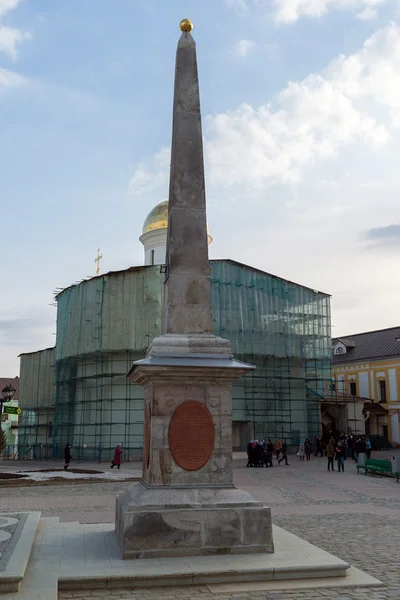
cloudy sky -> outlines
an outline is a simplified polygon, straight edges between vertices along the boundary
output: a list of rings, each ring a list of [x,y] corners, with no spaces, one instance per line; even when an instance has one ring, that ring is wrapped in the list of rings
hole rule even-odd
[[[192,18],[198,50],[207,172],[208,220],[214,241],[210,249],[211,258],[231,258],[331,294],[334,336],[399,324],[400,270],[400,6],[396,0],[155,0],[0,0],[0,186],[1,216],[0,375],[13,377],[18,371],[18,353],[54,345],[55,317],[52,292],[94,273],[98,245],[103,252],[102,271],[143,263],[143,252],[138,239],[145,216],[156,203],[167,198],[174,62],[181,17]]]

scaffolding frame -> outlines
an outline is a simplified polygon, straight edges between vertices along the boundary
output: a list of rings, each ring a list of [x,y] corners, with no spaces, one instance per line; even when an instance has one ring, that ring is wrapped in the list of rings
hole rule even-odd
[[[132,268],[91,278],[57,293],[57,338],[53,361],[53,393],[44,402],[40,392],[40,380],[43,375],[33,354],[21,358],[21,370],[26,370],[27,376],[21,380],[21,405],[24,409],[24,397],[29,399],[30,411],[35,417],[35,423],[22,425],[20,438],[24,446],[40,448],[35,457],[61,459],[65,445],[70,442],[75,457],[79,460],[110,460],[116,442],[123,444],[125,460],[139,458],[143,442],[143,389],[127,380],[126,375],[134,361],[143,358],[152,339],[160,334],[163,297],[163,277],[158,266]],[[210,264],[211,297],[214,334],[229,339],[235,358],[255,365],[256,369],[233,384],[233,450],[245,450],[249,434],[259,439],[285,439],[294,447],[308,436],[312,441],[320,431],[319,401],[310,389],[327,389],[331,384],[331,353],[330,296],[231,260],[212,260]],[[43,436],[43,426],[52,423],[51,436]]]

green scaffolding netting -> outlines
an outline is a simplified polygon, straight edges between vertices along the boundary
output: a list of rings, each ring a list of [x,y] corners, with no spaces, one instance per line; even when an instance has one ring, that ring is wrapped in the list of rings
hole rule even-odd
[[[126,375],[133,361],[144,357],[151,340],[160,334],[163,287],[163,277],[158,266],[134,268],[90,279],[63,291],[57,298],[57,335],[55,348],[21,356],[20,403],[24,410],[19,436],[20,454],[34,453],[36,458],[61,457],[65,444],[70,443],[79,459],[108,460],[116,443],[123,443],[126,458],[135,458],[140,454],[143,434],[143,389],[129,382]],[[256,370],[237,381],[233,387],[233,446],[235,450],[244,449],[250,438],[287,438],[292,445],[307,437],[312,438],[319,433],[319,409],[315,389],[329,387],[331,379],[330,299],[327,295],[232,261],[210,261],[211,295],[214,333],[230,340],[236,358],[256,365]]]

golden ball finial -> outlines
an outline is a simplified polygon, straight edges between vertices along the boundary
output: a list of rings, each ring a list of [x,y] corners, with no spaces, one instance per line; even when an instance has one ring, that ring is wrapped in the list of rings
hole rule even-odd
[[[180,23],[180,28],[182,32],[191,32],[193,29],[193,23],[188,19],[183,19]]]

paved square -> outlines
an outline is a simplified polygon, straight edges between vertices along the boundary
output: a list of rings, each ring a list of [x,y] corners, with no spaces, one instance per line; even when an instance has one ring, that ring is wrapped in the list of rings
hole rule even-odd
[[[400,599],[400,486],[394,479],[357,475],[354,462],[347,459],[344,473],[326,472],[326,458],[314,458],[309,462],[301,462],[294,456],[290,456],[288,468],[282,464],[271,469],[245,469],[245,458],[235,458],[235,481],[238,486],[249,491],[253,496],[271,506],[274,523],[348,562],[383,581],[386,587],[374,589],[353,588],[263,592],[238,590],[234,593],[212,592],[206,587],[185,589],[127,590],[104,592],[60,593],[60,599],[75,598],[113,600],[172,600],[176,598],[188,600],[258,600],[262,599],[289,600],[327,599],[344,600],[364,600]],[[114,521],[115,494],[129,486],[125,481],[94,484],[70,484],[57,486],[8,488],[6,494],[4,487],[0,488],[0,511],[39,510],[45,516],[56,516],[66,522],[103,523]],[[137,465],[124,465],[125,469],[137,470]],[[385,457],[385,453],[379,453],[379,457]]]

